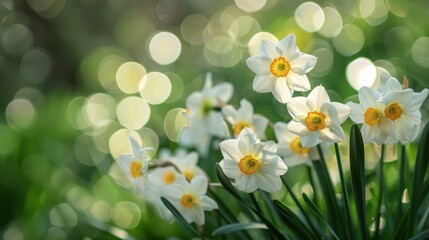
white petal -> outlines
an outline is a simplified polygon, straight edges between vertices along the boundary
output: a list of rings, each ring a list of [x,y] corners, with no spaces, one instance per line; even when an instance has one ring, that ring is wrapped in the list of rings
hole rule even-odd
[[[233,160],[237,162],[238,164],[238,162],[243,156],[239,149],[238,144],[238,140],[236,139],[230,139],[222,141],[219,145],[222,153],[222,154],[224,157],[224,158]]]
[[[344,104],[335,102],[332,102],[331,104],[336,110],[338,117],[340,125],[341,124],[348,118],[351,112],[351,108],[348,106]]]
[[[303,75],[313,69],[316,64],[318,58],[312,55],[302,53],[298,58],[296,58],[290,62],[291,68],[292,71],[299,74],[299,75]]]
[[[351,111],[350,117],[353,122],[358,123],[363,123],[364,118],[363,117],[363,113],[362,106],[361,104],[357,104],[352,102],[348,102],[346,105],[350,107]]]
[[[291,98],[293,93],[289,87],[288,87],[286,79],[277,79],[276,83],[275,81],[275,86],[272,90],[272,92],[274,96],[280,103],[284,103],[288,102]]]
[[[223,137],[225,136],[224,123],[222,115],[218,112],[211,112],[207,117],[207,122],[205,126],[203,128],[207,130],[211,135],[219,137]]]
[[[255,130],[255,132],[258,138],[263,139],[265,138],[265,131],[268,125],[268,119],[263,116],[259,115],[254,115],[253,119],[253,123]]]
[[[270,73],[262,73],[264,74],[259,74],[255,76],[253,83],[253,90],[260,93],[264,93],[271,92],[272,90],[275,86],[276,82],[276,78]]]
[[[238,116],[236,109],[230,105],[229,105],[222,108],[222,112],[224,116],[231,124],[235,124],[237,122]]]
[[[212,76],[211,72],[208,72],[206,75],[205,81],[203,87],[202,92],[207,93],[212,87]]]
[[[267,192],[276,192],[280,190],[282,186],[282,183],[280,177],[266,174],[259,174],[255,177],[257,178],[256,181],[258,188],[259,188]]]
[[[227,177],[235,179],[238,179],[239,177],[242,173],[238,166],[238,164],[236,161],[228,159],[223,159],[219,164],[222,169],[222,170]]]
[[[206,196],[202,196],[200,199],[200,203],[204,211],[210,211],[218,208],[218,204],[212,199]]]
[[[133,159],[133,156],[128,154],[121,154],[118,158],[117,162],[120,167],[127,175],[131,180],[131,176],[130,169],[131,163]]]
[[[272,159],[267,162],[263,162],[265,163],[261,166],[259,171],[263,174],[268,174],[278,176],[285,174],[287,172],[288,168],[284,162],[279,156],[275,155]]]
[[[250,176],[244,175],[242,175],[236,182],[237,188],[240,190],[248,193],[253,192],[256,190],[257,190],[256,180],[254,175],[248,175]]]
[[[128,135],[128,139],[131,146],[133,156],[136,157],[140,156],[140,154],[139,153],[141,148],[138,142],[130,135],[129,137]]]
[[[315,146],[320,143],[321,143],[321,140],[319,138],[319,134],[315,132],[311,132],[310,134],[306,136],[302,136],[300,137],[301,143],[302,146],[306,148],[314,147]]]
[[[202,103],[204,96],[202,93],[198,92],[194,92],[190,94],[186,100],[186,106],[191,112],[192,117],[194,115],[200,111],[200,106]]]
[[[238,137],[238,147],[243,155],[246,155],[252,152],[252,148],[251,146],[256,143],[260,142],[260,140],[256,138],[256,136],[253,131],[249,128],[244,128],[240,133]]]
[[[307,163],[310,159],[308,155],[302,155],[298,154],[297,156],[295,153],[295,155],[285,158],[284,159],[286,165],[291,168],[292,167],[300,165]]]
[[[289,34],[278,43],[278,49],[282,51],[284,55],[288,57],[294,53],[297,52],[296,39],[294,34]]]
[[[294,134],[301,136],[306,136],[310,134],[311,133],[303,122],[292,121],[288,123],[287,130]]]
[[[364,107],[375,106],[377,101],[381,96],[373,89],[365,86],[364,86],[359,89],[359,96],[358,94],[360,104],[364,106]]]
[[[180,185],[178,184],[172,184],[164,187],[163,191],[163,195],[169,200],[172,202],[175,202],[180,201],[182,194],[183,196],[183,191]]]
[[[325,128],[322,130],[320,132],[319,138],[324,141],[333,142],[340,142],[342,141],[344,137],[344,133],[341,127],[337,124],[333,124],[326,128]]]
[[[309,108],[311,109],[309,110],[315,111],[319,111],[321,107],[324,103],[330,103],[330,99],[324,87],[322,86],[317,86],[317,87],[313,89],[310,93],[307,98],[307,103],[309,100],[312,104],[314,109]]]
[[[276,46],[271,42],[266,40],[262,40],[260,44],[260,54],[264,56],[271,57],[269,58],[274,58],[278,56],[279,54],[276,49]]]
[[[205,221],[204,211],[203,210],[201,206],[194,206],[188,209],[188,210],[191,217],[195,222],[196,224],[200,225],[204,225]]]
[[[267,141],[267,143],[266,141],[263,147],[263,149],[262,149],[265,154],[276,154],[277,150],[277,144],[276,146],[275,142],[271,141]]]
[[[240,109],[238,109],[238,116],[240,120],[249,121],[249,122],[251,121],[253,116],[253,112],[254,112],[252,104],[247,100],[246,99],[242,99],[240,102]]]
[[[204,176],[197,176],[193,178],[192,179],[190,185],[190,189],[193,194],[198,195],[205,195],[207,190],[208,182],[207,178]]]
[[[289,72],[287,76],[286,77],[287,83],[290,89],[296,91],[303,92],[307,91],[311,89],[311,86],[307,76],[305,74],[301,75],[294,72]]]
[[[270,63],[265,60],[267,59],[259,56],[251,56],[253,57],[249,57],[246,61],[247,66],[255,73],[258,74],[266,73],[270,73]]]
[[[419,107],[417,108],[420,108],[422,104],[426,99],[429,93],[429,89],[426,88],[421,91],[423,92],[418,93],[414,93],[413,96],[412,104],[413,106],[415,105]]]
[[[228,102],[231,98],[233,94],[233,85],[230,83],[222,83],[215,85],[211,90],[211,94],[218,100],[219,100],[223,103],[224,103]]]
[[[287,107],[289,113],[292,117],[295,120],[300,121],[305,119],[310,111],[311,111],[307,105],[306,102],[306,98],[304,97],[294,97],[288,102]]]

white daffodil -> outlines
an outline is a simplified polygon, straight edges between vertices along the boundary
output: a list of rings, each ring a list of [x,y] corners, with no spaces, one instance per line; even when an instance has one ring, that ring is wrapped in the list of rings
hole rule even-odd
[[[388,118],[385,117],[385,105],[381,102],[382,98],[382,94],[369,87],[363,87],[359,89],[359,104],[351,102],[346,103],[352,110],[350,117],[355,123],[363,123],[361,130],[364,143],[371,143],[381,144],[385,143],[387,137],[392,135],[393,133],[392,125]]]
[[[310,158],[309,153],[311,148],[306,148],[302,147],[299,135],[294,134],[287,130],[287,124],[282,122],[278,122],[274,124],[274,131],[277,141],[278,139],[277,147],[278,145],[277,154],[283,158],[285,162],[288,167],[293,167],[302,164],[306,164],[310,166],[313,164]]]
[[[284,103],[288,102],[291,98],[294,91],[300,91],[301,92],[310,90],[310,84],[308,79],[306,73],[313,69],[318,59],[314,56],[300,52],[296,44],[296,40],[295,35],[291,34],[283,39],[276,45],[271,42],[264,40],[261,42],[259,55],[253,56],[247,59],[246,62],[248,66],[256,75],[253,84],[253,90],[261,93],[272,92],[274,96],[279,102]]]
[[[330,99],[324,87],[322,86],[318,86],[311,91],[307,98],[303,97],[296,97],[291,99],[287,106],[288,111],[293,118],[293,119],[288,125],[287,129],[292,132],[300,136],[301,144],[303,147],[307,148],[315,146],[323,141],[330,142],[341,142],[344,138],[344,132],[340,125],[346,120],[350,113],[351,109],[347,106],[343,104],[334,102],[330,102]]]
[[[160,154],[160,159],[164,160],[165,161],[169,161],[176,166],[181,173],[185,176],[186,180],[190,181],[196,176],[202,175],[205,176],[205,172],[197,165],[198,161],[198,154],[195,152],[186,152],[186,150],[182,149],[178,148],[180,149],[177,149],[174,155],[170,153],[172,152],[163,151]]]
[[[223,141],[219,144],[224,158],[219,164],[227,177],[235,179],[235,183],[238,189],[245,192],[253,192],[259,188],[268,192],[275,192],[280,190],[282,185],[280,177],[282,175],[286,172],[288,168],[281,158],[276,154],[277,150],[277,146],[273,141],[263,142],[256,138],[255,133],[249,128],[244,128],[239,135],[237,139],[231,139]]]
[[[182,215],[188,223],[194,222],[199,225],[203,225],[205,222],[204,211],[210,211],[219,207],[216,202],[207,196],[205,195],[207,190],[208,184],[207,178],[203,176],[196,176],[189,182],[185,181],[179,184],[173,184],[165,187],[164,192],[165,197],[169,200]]]
[[[195,146],[201,154],[205,155],[208,149],[208,145],[212,136],[221,137],[226,137],[229,135],[226,123],[223,120],[221,109],[229,100],[232,96],[233,92],[233,86],[229,83],[221,83],[213,86],[210,72],[206,77],[204,86],[201,92],[194,92],[187,98],[186,103],[187,110],[186,115],[188,119],[188,125],[182,129],[179,135],[179,143],[185,146]]]
[[[242,129],[246,127],[251,128],[256,134],[258,138],[263,139],[265,138],[265,131],[268,124],[268,119],[260,115],[254,115],[253,105],[246,99],[242,99],[240,102],[240,108],[236,110],[235,108],[229,105],[224,107],[222,111],[225,117],[232,126],[233,133],[235,137],[238,136]]]
[[[420,93],[414,93],[412,89],[407,89],[399,91],[393,91],[385,95],[383,99],[383,103],[385,104],[384,116],[391,120],[393,128],[393,139],[391,138],[388,139],[388,143],[391,144],[398,141],[404,144],[408,143],[414,140],[417,136],[417,134],[420,129],[421,121],[421,114],[420,109],[422,104],[427,97],[429,92],[429,90],[425,89]]]
[[[145,200],[151,203],[155,206],[159,213],[162,218],[166,220],[172,220],[172,215],[171,213],[162,202],[160,198],[164,195],[164,188],[169,185],[177,183],[181,184],[186,180],[184,176],[180,173],[172,166],[165,167],[159,167],[152,170],[148,172],[148,183],[143,193]]]
[[[121,154],[118,158],[118,163],[121,168],[126,174],[131,181],[132,181],[134,186],[137,193],[141,193],[144,189],[146,185],[147,179],[148,163],[149,159],[146,153],[147,150],[152,150],[152,148],[141,148],[139,144],[133,137],[129,136],[129,141],[132,150],[132,154]]]

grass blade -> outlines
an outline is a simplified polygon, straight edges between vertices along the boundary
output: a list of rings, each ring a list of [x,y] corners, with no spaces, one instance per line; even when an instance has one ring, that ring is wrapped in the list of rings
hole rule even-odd
[[[324,224],[335,239],[339,240],[339,238],[335,232],[324,217],[321,212],[317,207],[313,201],[304,193],[302,195],[304,200],[310,208]]]
[[[351,128],[350,135],[350,167],[352,187],[355,199],[355,203],[361,235],[361,239],[369,239],[368,229],[366,221],[365,200],[365,177],[364,154],[364,146],[362,136],[359,127],[354,123]]]
[[[205,239],[192,225],[188,223],[185,219],[180,213],[174,206],[170,201],[163,197],[161,197],[161,199],[164,204],[176,218],[177,219],[184,225],[194,233],[198,236],[203,239]]]
[[[295,213],[282,203],[281,202],[277,200],[273,200],[274,205],[275,207],[280,213],[283,217],[282,219],[284,222],[289,228],[291,230],[296,233],[296,234],[299,238],[300,239],[318,239],[317,237],[312,234],[311,233],[311,232],[304,224],[295,214]]]
[[[418,151],[415,164],[414,177],[412,187],[411,199],[410,204],[410,218],[408,228],[409,231],[411,231],[410,234],[414,233],[416,219],[419,206],[424,196],[421,191],[422,187],[423,187],[423,183],[428,166],[429,152],[429,123],[427,123],[423,131],[418,148]]]
[[[214,236],[222,235],[231,233],[244,230],[255,229],[268,229],[268,228],[265,224],[261,223],[234,223],[236,224],[231,224],[225,225],[216,229],[212,234]]]

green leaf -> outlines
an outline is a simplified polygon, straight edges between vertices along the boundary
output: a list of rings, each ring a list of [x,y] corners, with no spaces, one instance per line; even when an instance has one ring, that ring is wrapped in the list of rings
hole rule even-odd
[[[417,212],[424,195],[422,194],[422,190],[424,182],[423,183],[428,166],[429,152],[429,122],[425,127],[421,136],[416,159],[412,189],[410,205],[410,219],[408,229],[413,234],[415,227],[415,223],[417,216]]]
[[[327,227],[329,231],[335,239],[339,239],[339,238],[335,232],[317,207],[305,193],[302,194],[304,200],[308,205],[310,208],[318,217],[322,222]]]
[[[204,237],[190,224],[186,221],[186,220],[176,208],[171,203],[171,202],[164,197],[161,197],[161,200],[164,204],[176,218],[177,219],[183,224],[187,227],[199,237],[204,239]]]
[[[366,206],[365,193],[365,177],[364,154],[364,146],[362,136],[359,127],[354,123],[351,128],[350,135],[350,167],[352,187],[355,199],[355,203],[361,235],[362,239],[369,239],[368,229],[366,221],[365,204]]]
[[[311,232],[299,218],[296,214],[281,202],[277,200],[273,200],[274,205],[283,217],[282,219],[285,224],[289,227],[289,229],[296,233],[297,236],[301,239],[318,239],[317,237],[311,234]]]
[[[429,229],[426,229],[428,230],[423,231],[416,235],[410,238],[409,240],[422,240],[429,239]]]
[[[230,193],[236,198],[243,203],[250,209],[265,223],[268,228],[270,233],[273,234],[276,239],[285,239],[285,238],[280,232],[269,220],[264,217],[262,213],[258,211],[243,199],[225,175],[219,164],[216,164],[216,171],[219,181],[226,190]]]
[[[212,234],[214,236],[222,235],[235,232],[238,231],[252,229],[268,229],[268,228],[265,224],[261,223],[233,223],[235,224],[231,224],[225,225],[216,229]]]
[[[245,203],[244,199],[243,199],[229,180],[225,175],[222,170],[219,164],[217,162],[216,167],[216,173],[220,183],[221,183],[224,188],[236,198],[242,202]]]

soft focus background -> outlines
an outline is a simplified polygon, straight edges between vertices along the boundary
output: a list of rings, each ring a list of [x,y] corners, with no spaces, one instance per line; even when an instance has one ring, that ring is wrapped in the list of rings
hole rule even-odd
[[[62,0],[0,0],[0,238],[7,240],[36,239],[111,239],[124,238],[151,239],[175,236],[186,238],[192,236],[180,225],[166,223],[159,219],[152,208],[136,197],[114,160],[120,153],[130,151],[125,137],[131,133],[145,146],[176,149],[177,134],[184,121],[179,113],[185,105],[186,96],[195,91],[200,90],[206,73],[211,71],[215,82],[228,81],[235,85],[235,94],[230,103],[237,106],[241,98],[246,98],[255,105],[255,112],[263,114],[273,122],[289,119],[286,108],[275,100],[272,95],[253,92],[251,87],[254,75],[246,66],[245,59],[258,51],[259,42],[263,39],[277,41],[290,33],[295,33],[300,50],[318,56],[318,63],[309,76],[312,87],[322,84],[328,89],[332,100],[345,103],[354,96],[360,86],[373,84],[376,76],[376,66],[383,67],[400,80],[406,74],[412,88],[417,91],[429,86],[429,1],[377,0],[349,0],[305,2],[292,0]],[[423,121],[428,120],[429,102],[423,104]],[[146,78],[146,85],[138,86],[141,78]],[[288,177],[294,180],[293,172],[288,172]]]

